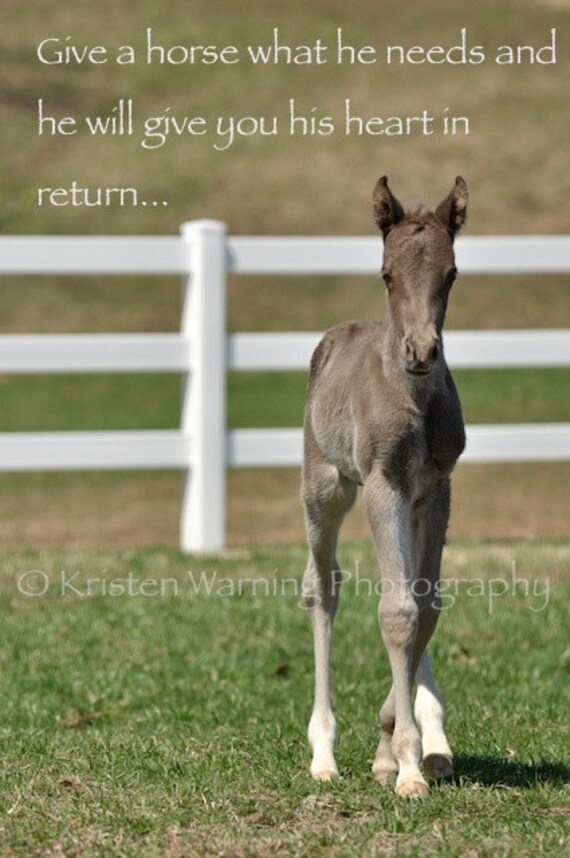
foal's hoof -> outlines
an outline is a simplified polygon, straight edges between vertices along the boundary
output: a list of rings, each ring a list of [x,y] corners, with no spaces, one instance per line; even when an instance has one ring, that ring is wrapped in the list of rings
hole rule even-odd
[[[420,798],[427,797],[430,791],[428,786],[424,781],[412,780],[408,780],[396,786],[396,794],[401,797],[410,798]]]
[[[423,766],[426,776],[432,779],[439,780],[452,777],[453,773],[453,768],[452,759],[446,756],[439,754],[428,754],[423,761]]]
[[[394,787],[397,778],[398,768],[373,766],[372,771],[374,780],[382,786]]]
[[[339,777],[339,774],[337,770],[329,769],[325,770],[311,771],[311,776],[315,781],[324,782],[329,782]]]

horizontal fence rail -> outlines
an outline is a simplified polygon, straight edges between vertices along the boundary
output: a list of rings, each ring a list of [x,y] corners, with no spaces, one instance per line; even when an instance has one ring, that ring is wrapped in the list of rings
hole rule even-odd
[[[487,425],[468,425],[466,450],[460,461],[486,463],[531,461],[544,462],[570,459],[570,424],[521,424]],[[302,463],[302,429],[277,429],[247,430],[230,431],[228,441],[228,462],[235,467],[295,467]]]
[[[181,469],[186,467],[192,455],[190,438],[178,430],[151,431],[108,431],[4,433],[0,435],[0,471],[11,472],[97,470],[110,470]]]
[[[7,472],[98,470],[179,470],[185,468],[192,453],[192,438],[178,430],[158,430],[154,431],[128,431],[3,433],[0,437],[0,471]],[[522,424],[482,425],[467,426],[467,446],[461,461],[485,463],[531,461],[546,462],[570,458],[570,424]],[[302,429],[242,429],[229,431],[226,436],[226,465],[236,468],[297,467],[302,463]]]
[[[372,274],[380,271],[382,263],[382,248],[378,238],[341,237],[308,238],[290,237],[237,238],[228,240],[228,272],[240,274]],[[567,273],[570,250],[570,236],[513,236],[503,237],[481,236],[459,238],[454,245],[458,269],[465,274],[498,274]]]
[[[9,236],[0,238],[0,275],[50,274],[59,275],[181,275],[190,273],[192,267],[183,238],[155,236],[111,237]],[[227,273],[263,275],[276,274],[373,274],[379,272],[382,264],[382,249],[380,239],[369,237],[285,237],[227,237],[224,248],[224,262]],[[456,260],[460,272],[466,274],[512,274],[567,273],[570,255],[570,236],[483,236],[458,238],[456,242]]]
[[[570,334],[562,330],[539,330],[445,331],[443,337],[446,359],[451,368],[492,368],[553,367],[570,366]],[[229,336],[227,365],[229,369],[243,371],[307,370],[311,356],[322,335],[321,333],[285,333],[263,334],[252,333]]]
[[[45,374],[62,373],[130,373],[143,372],[168,373],[186,371],[191,367],[191,341],[178,334],[101,334],[97,335],[0,335],[0,372]],[[535,330],[451,331],[444,333],[443,339],[447,363],[453,368],[470,369],[489,368],[561,367],[570,366],[570,336],[561,329]],[[254,333],[229,335],[226,339],[226,369],[234,371],[306,371],[312,354],[322,335],[319,331],[303,333]]]
[[[306,371],[320,332],[225,334],[225,283],[227,274],[278,275],[373,274],[381,270],[381,243],[377,238],[226,237],[224,224],[212,221],[198,221],[183,225],[180,237],[0,237],[0,275],[183,275],[183,297],[181,333],[48,335],[0,335],[0,373],[181,373],[183,380],[182,420],[180,430],[95,432],[21,432],[0,434],[0,471],[175,469],[186,473],[181,519],[181,547],[190,551],[212,551],[223,547],[225,538],[225,467],[297,467],[302,461],[302,431],[298,429],[245,429],[225,431],[225,378],[227,371]],[[452,331],[444,333],[445,357],[452,368],[477,369],[481,368],[570,367],[570,331],[564,329]],[[479,236],[459,239],[456,244],[457,267],[465,274],[553,274],[570,272],[570,236]],[[463,462],[570,461],[570,424],[521,424],[469,425]]]
[[[178,372],[186,370],[190,364],[191,342],[179,334],[122,334],[116,335],[101,334],[97,335],[0,335],[0,373],[85,373]]]

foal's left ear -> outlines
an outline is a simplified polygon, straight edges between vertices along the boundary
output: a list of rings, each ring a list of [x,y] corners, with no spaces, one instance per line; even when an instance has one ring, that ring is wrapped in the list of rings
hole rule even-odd
[[[463,177],[457,176],[454,187],[447,197],[440,203],[435,212],[436,217],[446,228],[453,239],[463,226],[466,220],[469,194],[467,185]]]

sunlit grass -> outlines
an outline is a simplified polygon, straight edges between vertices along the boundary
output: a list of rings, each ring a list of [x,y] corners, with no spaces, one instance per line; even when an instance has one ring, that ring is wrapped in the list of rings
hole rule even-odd
[[[4,816],[1,854],[30,856],[58,848],[66,855],[138,856],[194,854],[277,855],[373,855],[389,844],[394,854],[438,854],[563,855],[568,767],[563,690],[568,668],[566,617],[568,550],[556,545],[451,545],[447,554],[448,598],[432,650],[434,669],[448,704],[448,732],[456,757],[456,782],[435,787],[427,800],[410,804],[374,784],[369,770],[377,736],[377,708],[388,688],[388,666],[376,626],[376,563],[370,545],[349,542],[340,553],[347,579],[337,622],[334,661],[335,702],[341,737],[337,755],[343,779],[329,786],[316,785],[309,779],[305,730],[311,703],[312,649],[308,618],[299,605],[298,582],[306,551],[301,547],[241,551],[211,558],[187,558],[174,551],[23,552],[4,555],[2,565],[2,805]]]

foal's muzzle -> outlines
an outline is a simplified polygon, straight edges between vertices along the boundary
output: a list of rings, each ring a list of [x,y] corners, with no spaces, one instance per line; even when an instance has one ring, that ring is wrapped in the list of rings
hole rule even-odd
[[[406,337],[404,342],[405,352],[406,371],[413,375],[426,375],[432,370],[438,358],[440,349],[437,335],[422,338],[416,338]]]

